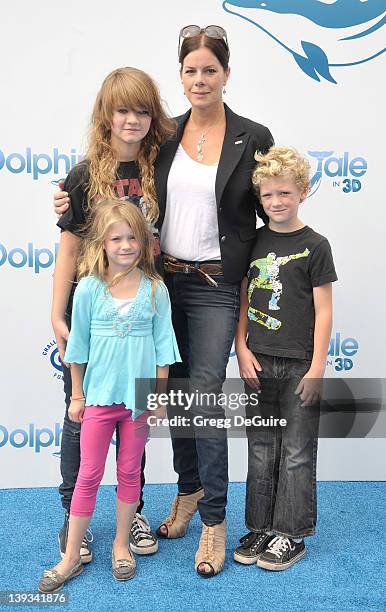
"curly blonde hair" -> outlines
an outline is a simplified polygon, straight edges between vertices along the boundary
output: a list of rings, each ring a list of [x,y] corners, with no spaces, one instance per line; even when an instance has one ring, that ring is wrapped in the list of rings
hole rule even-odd
[[[147,221],[152,222],[158,218],[159,211],[154,181],[154,163],[161,145],[175,134],[175,124],[166,114],[162,106],[158,89],[151,77],[141,70],[130,67],[124,67],[115,70],[108,75],[103,82],[96,99],[92,113],[86,157],[89,163],[88,200],[88,208],[91,210],[96,202],[102,199],[117,197],[113,191],[113,184],[115,180],[119,162],[111,145],[111,122],[114,111],[121,107],[126,107],[136,111],[143,110],[148,111],[151,117],[151,123],[149,131],[142,141],[137,159],[143,195],[147,205]]]
[[[104,248],[106,237],[112,225],[117,222],[126,222],[130,227],[140,247],[140,254],[138,260],[129,268],[115,275],[108,286],[114,286],[127,274],[137,267],[141,269],[144,273],[153,283],[153,294],[156,285],[161,278],[156,271],[154,261],[154,239],[150,229],[140,210],[134,204],[116,199],[110,199],[99,202],[95,208],[86,226],[77,268],[78,280],[83,277],[93,275],[104,281],[107,279],[108,261]]]
[[[303,191],[308,190],[310,178],[310,165],[306,158],[293,148],[281,146],[272,146],[265,155],[256,152],[255,157],[257,164],[252,176],[252,182],[258,195],[260,191],[260,186],[263,181],[272,179],[278,177],[288,177],[293,179],[300,190]]]

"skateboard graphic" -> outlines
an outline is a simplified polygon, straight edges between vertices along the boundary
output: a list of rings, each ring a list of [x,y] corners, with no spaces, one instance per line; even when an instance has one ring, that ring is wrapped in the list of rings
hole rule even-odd
[[[248,288],[248,299],[250,304],[252,295],[255,289],[264,289],[272,292],[268,303],[268,310],[280,310],[279,302],[283,289],[282,283],[279,278],[280,268],[290,262],[308,256],[310,252],[307,247],[303,252],[279,257],[273,252],[269,253],[266,258],[257,259],[251,262],[250,269],[255,268],[259,270],[258,276],[251,281]],[[248,309],[248,318],[266,327],[271,330],[279,330],[282,322],[278,319],[250,306]]]

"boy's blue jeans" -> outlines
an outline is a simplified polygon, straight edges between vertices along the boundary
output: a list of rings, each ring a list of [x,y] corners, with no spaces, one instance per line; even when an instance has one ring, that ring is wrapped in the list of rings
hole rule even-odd
[[[258,406],[252,406],[250,402],[246,408],[246,415],[248,419],[254,416],[282,418],[287,420],[287,426],[247,427],[248,449],[248,468],[245,516],[247,528],[256,533],[271,531],[276,534],[292,537],[302,537],[314,534],[317,514],[316,489],[316,472],[318,431],[320,411],[319,403],[310,406],[302,407],[300,398],[294,392],[299,382],[310,367],[311,361],[292,358],[255,354],[263,369],[259,376],[261,389]],[[246,392],[251,393],[256,391],[246,384]]]

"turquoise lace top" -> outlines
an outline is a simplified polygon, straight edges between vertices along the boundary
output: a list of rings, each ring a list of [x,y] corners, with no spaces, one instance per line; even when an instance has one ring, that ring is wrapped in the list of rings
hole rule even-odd
[[[124,403],[127,409],[132,409],[134,420],[146,409],[146,394],[154,390],[154,380],[156,376],[156,367],[171,364],[181,360],[171,320],[171,309],[169,295],[165,285],[161,282],[156,286],[154,307],[152,301],[152,287],[151,282],[143,273],[134,302],[126,315],[120,315],[116,309],[112,296],[106,284],[94,276],[81,278],[74,295],[72,325],[64,360],[69,363],[87,363],[83,387],[87,405],[107,405]]]

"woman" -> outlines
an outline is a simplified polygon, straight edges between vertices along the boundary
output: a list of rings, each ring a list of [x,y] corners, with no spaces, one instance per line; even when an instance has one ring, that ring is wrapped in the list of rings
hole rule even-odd
[[[180,75],[185,94],[191,105],[187,113],[177,118],[177,136],[162,146],[156,162],[155,181],[160,212],[158,226],[161,232],[161,248],[164,255],[165,279],[171,298],[173,322],[183,363],[171,368],[171,376],[181,379],[189,377],[191,390],[219,393],[226,376],[226,369],[239,312],[239,286],[248,266],[249,256],[255,237],[256,198],[252,190],[251,175],[256,150],[266,152],[274,142],[268,128],[235,114],[223,102],[223,94],[229,75],[229,50],[225,30],[218,26],[187,26],[181,30],[179,50]],[[225,558],[225,512],[228,478],[227,441],[225,430],[215,428],[189,438],[172,435],[174,468],[178,475],[178,493],[169,515],[156,531],[160,537],[174,538],[183,536],[194,513],[198,507],[203,524],[201,537],[195,560],[196,572],[209,578],[222,570]],[[215,404],[193,407],[193,412],[213,417],[223,417],[223,410]]]
[[[160,211],[161,249],[164,254],[165,280],[171,295],[173,322],[183,362],[171,368],[171,375],[181,378],[189,376],[191,390],[220,393],[226,374],[226,368],[237,322],[239,305],[239,285],[248,268],[248,259],[255,236],[255,212],[256,200],[251,188],[251,171],[254,166],[255,150],[266,151],[273,144],[269,129],[233,113],[223,102],[222,95],[229,76],[229,51],[225,30],[215,25],[202,30],[195,25],[181,29],[179,54],[181,82],[192,109],[178,119],[177,138],[165,144],[161,150],[156,163],[156,184]],[[200,575],[211,576],[221,571],[225,557],[225,512],[228,479],[227,442],[225,430],[216,429],[211,432],[203,432],[189,438],[173,437],[174,466],[179,476],[178,483],[179,495],[173,505],[171,514],[156,532],[162,537],[179,537],[184,533],[197,504],[204,525],[196,558],[196,569]],[[221,418],[224,410],[215,404],[195,407],[193,412]]]

